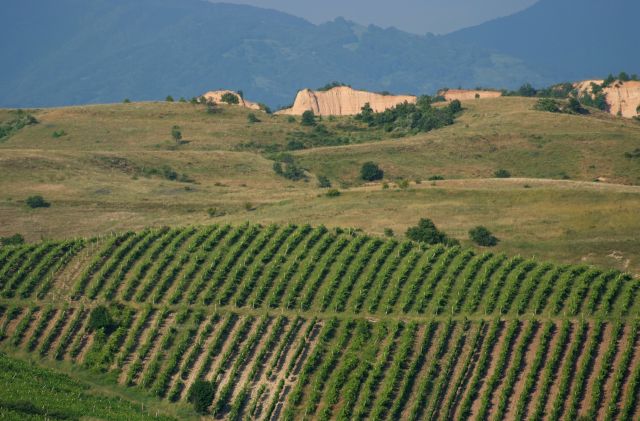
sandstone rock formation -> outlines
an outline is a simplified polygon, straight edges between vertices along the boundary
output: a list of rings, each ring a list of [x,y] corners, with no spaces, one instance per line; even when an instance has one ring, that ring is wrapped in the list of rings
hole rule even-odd
[[[602,90],[606,95],[606,101],[608,105],[608,111],[613,115],[620,115],[626,118],[632,118],[638,116],[638,108],[640,105],[640,81],[630,81],[624,82],[620,81],[616,81]],[[575,87],[581,94],[585,92],[592,93],[592,83],[600,85],[604,82],[601,80],[588,80],[574,84]]]
[[[211,91],[206,93],[202,96],[208,100],[212,100],[218,104],[223,103],[222,98],[225,94],[232,94],[237,96],[239,100],[238,106],[254,110],[260,110],[262,109],[260,105],[256,103],[251,102],[244,99],[239,95],[235,92],[228,90],[221,90],[217,91]]]
[[[490,98],[496,98],[502,96],[502,92],[498,91],[482,90],[443,90],[438,92],[438,96],[442,96],[448,101],[458,100],[463,101],[468,100]]]
[[[355,90],[349,87],[341,86],[325,91],[314,91],[307,89],[298,92],[293,107],[279,111],[275,114],[288,115],[300,115],[309,110],[313,111],[316,115],[327,116],[346,116],[359,114],[363,106],[368,103],[375,112],[382,112],[388,109],[405,102],[414,103],[417,101],[417,97],[404,95],[387,95],[363,91]]]

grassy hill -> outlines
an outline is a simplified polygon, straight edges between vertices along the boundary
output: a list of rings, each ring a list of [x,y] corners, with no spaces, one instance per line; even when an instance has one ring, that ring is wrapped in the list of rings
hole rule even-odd
[[[389,227],[400,236],[421,217],[431,217],[440,228],[467,244],[467,230],[479,224],[486,225],[502,240],[496,251],[538,257],[564,263],[592,263],[640,274],[640,221],[636,216],[640,201],[640,160],[624,156],[640,147],[640,124],[594,112],[588,116],[570,116],[533,111],[534,100],[519,98],[467,101],[455,125],[425,134],[404,137],[364,126],[350,118],[325,119],[322,123],[329,132],[320,134],[286,118],[259,113],[260,123],[249,124],[245,109],[225,107],[210,115],[203,106],[180,103],[139,103],[30,110],[40,123],[26,127],[0,140],[0,237],[21,233],[30,240],[71,238],[153,227],[250,221],[266,223],[306,223],[359,228],[374,235]],[[308,181],[293,182],[275,174],[271,166],[292,141],[303,141],[315,147],[287,152],[297,164],[307,169]],[[376,161],[384,170],[389,189],[380,184],[363,185],[359,178],[360,166],[367,161]],[[343,192],[339,198],[328,198],[315,180],[322,174]],[[28,210],[23,200],[38,193],[53,204],[49,209]],[[180,126],[185,141],[178,146],[170,137],[173,125]],[[14,121],[16,111],[0,110],[0,122]],[[492,179],[497,169],[510,170],[512,179]],[[406,190],[396,187],[400,177],[411,182]],[[446,181],[428,182],[434,175],[443,176]]]
[[[0,249],[0,349],[63,370],[82,372],[127,391],[183,406],[196,380],[211,381],[210,410],[215,417],[229,419],[396,419],[638,419],[640,374],[638,348],[639,280],[619,272],[582,265],[569,266],[459,247],[427,246],[310,226],[246,224],[154,229],[110,235],[88,240],[53,241]],[[108,310],[108,317],[98,317],[100,306]],[[7,391],[0,394],[5,403]]]

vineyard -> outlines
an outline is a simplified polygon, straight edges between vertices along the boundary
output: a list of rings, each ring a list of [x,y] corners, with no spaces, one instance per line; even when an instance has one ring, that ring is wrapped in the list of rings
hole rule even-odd
[[[49,241],[37,244],[0,248],[0,349],[7,353],[74,365],[106,374],[120,385],[171,402],[189,401],[194,383],[207,380],[213,386],[208,410],[212,417],[224,419],[419,420],[635,420],[640,419],[640,281],[622,273],[585,266],[568,266],[456,247],[430,246],[311,226],[248,225],[150,229],[89,240]],[[107,307],[113,319],[109,327],[92,329],[97,307]]]

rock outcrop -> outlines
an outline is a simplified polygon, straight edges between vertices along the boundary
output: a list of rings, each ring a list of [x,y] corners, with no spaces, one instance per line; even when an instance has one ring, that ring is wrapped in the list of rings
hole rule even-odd
[[[461,101],[477,99],[494,98],[501,97],[503,93],[499,91],[483,90],[455,90],[443,90],[438,92],[438,96],[442,96],[448,101],[458,100]]]
[[[228,90],[220,90],[218,91],[211,91],[206,93],[202,96],[208,100],[212,100],[217,104],[223,103],[222,98],[225,94],[231,94],[236,96],[239,101],[238,106],[254,110],[261,110],[262,108],[259,104],[252,102],[248,101],[241,97],[238,93]]]
[[[629,81],[625,82],[619,81],[615,81],[609,86],[602,89],[606,96],[606,101],[608,105],[608,111],[613,115],[620,115],[626,118],[632,118],[639,115],[638,108],[640,105],[640,81]],[[592,84],[600,85],[604,84],[602,80],[588,80],[573,84],[580,94],[586,93],[592,93]]]
[[[298,92],[293,107],[279,111],[275,114],[288,115],[300,115],[309,110],[313,111],[316,115],[325,116],[346,116],[359,114],[363,106],[368,103],[375,112],[381,112],[405,102],[414,103],[418,100],[416,96],[400,95],[388,95],[356,90],[345,86],[341,86],[325,91],[314,91],[307,89]]]

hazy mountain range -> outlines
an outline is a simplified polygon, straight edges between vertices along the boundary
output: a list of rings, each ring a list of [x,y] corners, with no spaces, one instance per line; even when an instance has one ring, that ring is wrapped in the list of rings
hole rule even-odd
[[[402,93],[432,93],[443,87],[490,87],[513,88],[525,82],[544,85],[562,81],[604,76],[610,72],[640,73],[640,56],[637,52],[637,18],[640,14],[640,3],[635,0],[543,0],[523,12],[443,36],[409,34],[393,28],[366,27],[341,19],[320,25],[283,13],[247,6],[211,3],[198,0],[4,0],[2,9],[3,24],[0,30],[0,50],[4,59],[0,71],[0,107],[48,106],[86,103],[161,99],[167,95],[191,97],[218,88],[242,90],[248,98],[275,106],[290,104],[298,88],[315,88],[336,80],[364,89]]]

